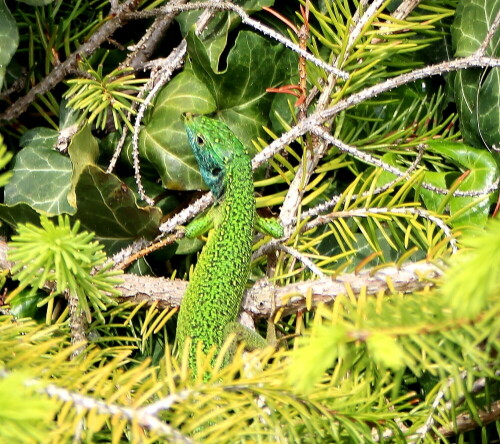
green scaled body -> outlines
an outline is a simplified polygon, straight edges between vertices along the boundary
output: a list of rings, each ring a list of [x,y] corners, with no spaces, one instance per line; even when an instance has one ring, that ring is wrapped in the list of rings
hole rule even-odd
[[[202,116],[193,117],[190,113],[184,118],[189,141],[198,162],[202,176],[216,198],[216,203],[205,218],[196,220],[186,228],[186,236],[194,237],[212,227],[208,240],[199,258],[185,294],[179,312],[176,337],[178,349],[181,354],[188,338],[190,338],[189,367],[196,373],[196,348],[201,341],[201,349],[205,354],[214,348],[217,353],[227,337],[228,329],[235,321],[239,312],[244,287],[248,279],[254,223],[256,216],[251,160],[245,148],[227,126],[221,122]]]

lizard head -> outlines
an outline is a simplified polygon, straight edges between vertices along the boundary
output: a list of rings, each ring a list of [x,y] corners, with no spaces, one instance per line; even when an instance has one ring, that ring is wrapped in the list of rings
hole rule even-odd
[[[247,151],[243,145],[225,123],[205,116],[196,116],[190,113],[184,113],[184,121],[189,143],[194,153],[200,169],[200,172],[204,181],[216,197],[220,198],[224,191],[224,180],[228,166],[232,163],[235,158],[247,155]]]

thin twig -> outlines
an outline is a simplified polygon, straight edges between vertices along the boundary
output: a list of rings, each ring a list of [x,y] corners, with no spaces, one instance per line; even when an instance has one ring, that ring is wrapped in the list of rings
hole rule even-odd
[[[330,135],[323,127],[314,127],[310,130],[333,145],[339,148],[340,151],[350,154],[364,161],[365,162],[380,168],[397,176],[402,177],[406,175],[406,173],[401,171],[397,168],[375,157],[365,153],[354,147],[346,144]],[[466,191],[460,191],[456,190],[451,194],[455,197],[471,197],[480,196],[491,193],[493,191],[498,187],[498,179],[494,185],[482,190]],[[421,183],[420,185],[422,188],[430,190],[438,194],[446,195],[449,194],[449,190],[439,188],[427,183]]]
[[[194,442],[164,421],[149,413],[140,408],[133,408],[121,406],[113,403],[107,402],[88,396],[83,395],[52,384],[50,384],[42,389],[48,396],[62,401],[71,403],[80,408],[90,411],[95,411],[100,413],[127,419],[129,421],[137,424],[163,436],[167,436],[176,441],[188,444],[193,444]]]
[[[432,222],[440,228],[448,239],[453,252],[456,252],[458,248],[456,239],[453,235],[451,230],[443,220],[424,209],[411,207],[398,208],[380,207],[376,207],[372,208],[364,208],[335,212],[328,215],[320,216],[308,223],[304,225],[303,230],[307,231],[320,225],[323,225],[335,219],[341,218],[362,217],[369,217],[375,214],[387,214],[416,215]]]
[[[277,244],[277,249],[283,251],[293,257],[297,259],[305,266],[314,274],[321,278],[327,276],[322,272],[320,268],[318,267],[308,258],[306,256],[295,249],[281,244]]]
[[[425,145],[421,143],[418,147],[418,152],[414,161],[407,170],[406,169],[403,176],[398,176],[393,180],[382,186],[375,188],[374,190],[366,191],[360,194],[354,194],[350,196],[351,200],[355,200],[361,198],[375,196],[383,193],[409,177],[412,172],[416,169],[422,159],[425,149]],[[302,213],[302,219],[305,219],[309,217],[316,216],[332,208],[342,199],[342,195],[338,195],[333,197],[329,200],[318,205]]]
[[[210,9],[224,11],[232,11],[239,15],[243,23],[257,30],[263,34],[277,41],[319,67],[342,78],[349,79],[349,74],[330,65],[321,60],[304,50],[287,38],[272,29],[253,19],[245,12],[243,8],[234,4],[226,2],[215,3],[209,2],[199,2],[185,5],[170,4],[160,8],[130,13],[128,16],[129,19],[135,19],[153,17],[161,14],[183,12],[201,9]]]
[[[127,48],[128,50],[132,51],[122,64],[124,67],[130,66],[136,71],[144,69],[144,64],[149,61],[153,53],[161,42],[166,32],[172,23],[175,17],[175,14],[165,14],[165,15],[157,17],[141,38],[139,42]],[[189,0],[176,0],[180,4],[186,3]]]
[[[328,146],[323,140],[323,142],[313,135],[305,151],[282,205],[279,217],[287,231],[291,230],[293,221],[296,220],[296,215],[305,190],[318,164],[327,152]],[[345,61],[349,56],[353,44],[361,32],[363,28],[375,15],[383,0],[376,0],[367,10],[360,19],[357,13],[362,9],[360,7],[353,18],[354,22],[349,33],[349,40],[341,62]],[[337,78],[331,73],[330,73],[315,107],[316,111],[324,110],[331,99],[332,92],[337,82]],[[332,64],[338,65],[339,61],[336,57]],[[305,119],[305,115],[299,120]]]
[[[146,109],[155,97],[158,92],[170,79],[174,71],[178,69],[182,64],[187,50],[186,40],[182,40],[180,44],[173,50],[162,65],[160,69],[153,71],[152,76],[147,85],[150,87],[154,85],[144,101],[139,108],[134,125],[134,130],[132,140],[132,148],[134,169],[136,182],[140,196],[144,200],[150,205],[154,205],[154,201],[146,195],[142,183],[140,173],[139,151],[138,142],[140,130],[140,125]],[[142,93],[148,89],[144,88],[141,92]]]
[[[472,55],[467,57],[432,65],[403,74],[367,88],[344,99],[329,108],[316,112],[296,125],[271,143],[253,158],[252,165],[254,169],[266,162],[285,147],[299,137],[319,126],[329,119],[335,116],[341,112],[367,100],[398,87],[413,82],[417,80],[458,70],[476,67],[500,67],[500,59],[489,57],[484,57]]]

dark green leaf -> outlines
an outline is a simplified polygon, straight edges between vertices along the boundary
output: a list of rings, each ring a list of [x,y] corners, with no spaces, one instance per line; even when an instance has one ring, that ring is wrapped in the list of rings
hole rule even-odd
[[[39,215],[30,205],[24,204],[19,204],[11,206],[4,204],[0,204],[0,219],[8,224],[14,228],[21,223],[31,223],[38,226],[40,218]]]
[[[205,29],[200,37],[204,44],[213,70],[217,71],[221,55],[227,44],[229,31],[235,28],[241,21],[240,17],[235,13],[223,12],[217,12]],[[180,14],[176,19],[178,22],[184,35],[188,33],[190,29],[198,19],[202,11],[200,10]],[[272,6],[275,0],[245,0],[237,3],[242,8],[248,13],[261,10],[263,6]]]
[[[497,145],[500,138],[500,114],[498,110],[500,99],[500,72],[498,68],[487,70],[472,69],[461,71],[452,76],[455,96],[460,118],[460,128],[466,142],[471,145],[478,147]],[[457,57],[469,56],[478,50],[486,36],[500,10],[500,2],[488,0],[463,0],[459,3],[452,28],[453,46]],[[498,31],[491,40],[486,50],[486,54],[495,57],[500,56],[500,36]]]
[[[58,132],[53,129],[45,127],[36,127],[25,132],[21,137],[19,142],[20,146],[25,147],[31,146],[38,148],[44,148],[51,149],[55,147],[57,142],[58,136]]]
[[[248,147],[252,147],[251,140],[264,135],[262,126],[269,124],[270,110],[274,95],[266,92],[266,88],[275,87],[286,82],[290,84],[290,72],[296,72],[297,60],[295,54],[280,45],[271,44],[268,40],[252,32],[244,31],[239,33],[234,46],[229,53],[227,61],[227,68],[222,71],[213,71],[208,55],[202,41],[192,33],[187,36],[189,54],[191,58],[191,66],[195,74],[209,89],[215,100],[218,116],[228,124],[242,142]]]
[[[34,318],[36,316],[38,309],[37,305],[39,301],[43,299],[46,294],[41,291],[34,291],[31,289],[27,290],[25,289],[13,298],[9,305],[11,314],[19,318],[23,318],[30,317]]]
[[[474,53],[480,46],[492,25],[500,9],[500,2],[489,0],[461,0],[458,5],[451,31],[453,47],[455,51],[455,56],[460,57],[465,57]],[[485,52],[491,56],[496,56],[500,55],[500,48],[497,43],[499,38],[497,34],[490,42]]]
[[[73,167],[73,172],[71,182],[71,190],[68,195],[68,201],[73,207],[77,207],[75,189],[81,173],[87,165],[94,165],[99,155],[99,150],[97,142],[91,133],[90,126],[87,124],[73,137],[69,146],[68,151]]]
[[[76,195],[77,211],[74,218],[79,219],[84,229],[95,232],[97,240],[108,246],[108,250],[115,250],[129,244],[133,240],[140,237],[152,238],[157,232],[161,217],[161,211],[154,207],[138,207],[133,193],[125,184],[112,174],[107,174],[96,166],[88,165],[83,170],[76,185]]]
[[[493,68],[485,76],[479,89],[478,102],[479,126],[480,135],[485,144],[489,147],[493,147],[494,145],[498,148],[500,144],[500,68]]]

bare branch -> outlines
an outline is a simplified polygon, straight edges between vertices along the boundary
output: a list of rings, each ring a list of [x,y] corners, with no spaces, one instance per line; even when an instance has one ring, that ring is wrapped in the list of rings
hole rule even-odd
[[[337,147],[342,151],[350,154],[368,163],[381,168],[397,176],[402,177],[408,173],[400,171],[400,170],[373,156],[367,154],[352,146],[346,144],[330,135],[328,132],[321,127],[313,127],[310,131],[323,138],[333,145]],[[455,191],[451,194],[456,197],[467,197],[482,196],[490,193],[496,190],[498,187],[499,179],[494,184],[483,190],[469,191]],[[432,191],[436,193],[445,195],[449,194],[449,190],[436,187],[430,184],[422,183],[421,187]]]
[[[232,11],[239,15],[243,23],[253,28],[277,41],[298,54],[326,71],[345,79],[349,78],[349,74],[326,63],[304,50],[287,38],[272,29],[253,19],[239,6],[228,2],[199,2],[182,5],[174,4],[169,4],[160,8],[137,12],[129,14],[129,19],[145,18],[167,13],[169,14],[189,11],[201,9],[207,9],[225,11]]]
[[[378,187],[373,190],[367,191],[360,194],[353,194],[351,197],[351,201],[360,198],[378,195],[390,189],[403,180],[408,178],[413,171],[417,168],[423,156],[425,145],[422,144],[417,147],[419,151],[414,161],[406,171],[403,176],[398,176],[392,181],[380,187]],[[340,194],[327,201],[320,204],[302,213],[302,218],[305,219],[308,217],[315,216],[332,208],[340,201],[342,197]]]
[[[166,14],[156,18],[153,23],[142,37],[138,43],[128,48],[131,52],[124,61],[122,65],[131,67],[136,71],[144,69],[144,64],[149,60],[164,36],[171,24],[176,14]],[[176,0],[181,4],[186,2],[189,0]]]
[[[441,269],[433,264],[425,262],[406,263],[400,267],[390,266],[363,271],[356,273],[346,273],[334,278],[330,277],[325,277],[318,280],[309,280],[280,287],[259,285],[254,289],[248,290],[242,303],[242,310],[248,313],[254,318],[268,318],[279,309],[284,314],[294,313],[307,307],[314,308],[323,303],[332,303],[339,294],[346,294],[346,286],[357,296],[363,291],[368,295],[375,295],[381,292],[389,292],[393,291],[409,293],[434,285],[434,280],[443,274]],[[187,285],[186,281],[131,275],[126,274],[122,276],[124,283],[117,287],[123,294],[118,298],[122,302],[129,301],[137,304],[145,301],[148,306],[154,303],[160,309],[179,307]]]

